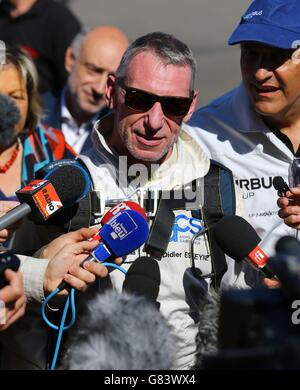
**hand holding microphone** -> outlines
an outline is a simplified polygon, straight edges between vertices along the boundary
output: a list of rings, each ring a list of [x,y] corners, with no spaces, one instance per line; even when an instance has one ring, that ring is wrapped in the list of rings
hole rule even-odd
[[[300,229],[300,187],[295,187],[293,188],[289,188],[287,192],[282,196],[278,199],[277,203],[279,207],[278,216],[283,219],[285,224],[289,226],[298,230]]]
[[[112,256],[115,257],[121,257],[130,253],[139,248],[146,240],[148,236],[148,225],[143,215],[133,210],[125,210],[120,212],[110,219],[108,221],[99,231],[100,243],[87,260],[88,261],[94,259],[98,261],[103,262]]]
[[[86,263],[90,263],[96,261],[101,263],[110,258],[119,258],[128,254],[139,248],[147,239],[149,231],[147,222],[145,219],[144,214],[128,208],[126,207],[112,217],[106,219],[107,221],[96,235],[92,236],[92,240],[98,243],[91,253],[90,256],[83,260],[80,265],[83,267],[87,267]],[[65,288],[67,284],[63,282],[57,287],[61,290]],[[114,213],[109,211],[112,215]]]
[[[88,263],[84,265],[84,269],[81,265],[84,259],[86,259],[90,252],[100,244],[96,241],[90,241],[84,240],[79,242],[66,244],[50,260],[44,276],[44,293],[47,295],[55,290],[60,283],[62,287],[59,294],[61,295],[67,295],[68,291],[63,288],[65,286],[71,287],[82,292],[86,290],[89,284],[93,283],[97,276],[101,278],[106,276],[108,272],[106,267],[98,263]]]
[[[287,225],[298,230],[300,229],[300,187],[289,188],[288,184],[286,183],[282,177],[276,176],[273,181],[273,186],[277,191],[279,198],[277,202],[280,209],[278,212],[279,217],[283,219],[286,224]]]
[[[97,236],[99,232],[99,228],[95,227],[90,228],[83,228],[67,233],[63,234],[59,236],[53,240],[48,244],[38,250],[34,255],[36,257],[46,259],[50,259],[54,257],[61,250],[67,245],[72,244],[78,243],[85,240],[90,240]]]
[[[107,227],[103,230],[104,225],[123,211],[129,211],[129,217],[128,214],[120,219],[117,219],[117,223],[123,222],[127,222],[127,233],[133,230],[129,235],[118,241],[113,240],[112,245],[114,253],[109,256],[114,256],[114,262],[119,265],[123,260],[118,258],[135,250],[146,240],[148,233],[148,226],[146,220],[146,215],[144,211],[137,203],[129,201],[124,201],[110,209],[104,216],[101,222],[103,226],[100,230],[96,227],[92,228],[82,228],[76,231],[64,234],[54,240],[42,249],[35,255],[41,258],[51,259],[52,264],[48,271],[44,288],[47,293],[52,292],[60,283],[60,288],[67,286],[62,280],[75,288],[82,291],[86,288],[91,278],[83,271],[87,270],[97,276],[102,277],[106,275],[107,269],[98,263],[104,260],[103,249],[107,256],[109,253],[102,248],[107,248],[102,241],[103,236],[106,241],[112,241],[110,235],[113,229]],[[84,239],[94,243],[90,248],[81,243]],[[82,250],[93,252],[90,256],[83,254]],[[68,255],[72,256],[74,261],[72,264],[67,259]],[[74,258],[74,251],[79,253]],[[79,279],[75,281],[71,276]],[[69,270],[70,263],[72,267],[69,272]],[[106,270],[104,274],[103,269]],[[63,291],[64,294],[68,292]]]
[[[79,242],[86,239],[91,240],[101,241],[101,229],[95,227],[90,228],[82,228],[78,230],[61,235],[39,250],[35,255],[41,258],[53,258],[65,245],[72,244]],[[147,216],[143,208],[138,204],[132,201],[124,201],[113,207],[108,210],[103,217],[101,221],[102,226],[106,224],[111,218],[115,216],[120,212],[127,210],[133,210],[137,212],[147,221]]]

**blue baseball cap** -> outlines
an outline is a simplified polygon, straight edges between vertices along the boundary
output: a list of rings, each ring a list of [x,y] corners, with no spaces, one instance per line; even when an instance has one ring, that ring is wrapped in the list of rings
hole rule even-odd
[[[231,46],[243,42],[251,41],[260,43],[284,49],[291,49],[300,46],[300,0],[254,0],[250,6],[242,17],[240,23],[232,34],[228,42]]]

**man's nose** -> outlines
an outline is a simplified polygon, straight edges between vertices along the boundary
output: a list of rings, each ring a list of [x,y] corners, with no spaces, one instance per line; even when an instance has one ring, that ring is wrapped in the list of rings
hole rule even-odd
[[[102,95],[105,93],[106,83],[107,83],[108,73],[106,72],[98,76],[96,80],[94,82],[92,87],[95,94]]]
[[[258,55],[255,62],[255,76],[258,81],[262,81],[271,77],[273,73],[274,64],[268,56]]]
[[[273,72],[272,71],[267,69],[263,67],[259,67],[261,68],[257,68],[255,72],[255,76],[256,80],[262,82],[266,80],[267,80],[272,77]]]
[[[155,102],[151,109],[146,113],[146,122],[148,129],[155,132],[162,128],[164,124],[165,119],[163,111],[160,103],[159,102]]]

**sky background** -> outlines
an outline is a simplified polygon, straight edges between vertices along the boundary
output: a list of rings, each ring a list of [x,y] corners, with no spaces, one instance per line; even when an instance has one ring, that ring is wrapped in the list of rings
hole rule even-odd
[[[238,23],[243,13],[250,4],[250,0],[69,0],[68,4],[84,25],[92,27],[96,25],[111,24],[118,26],[132,40],[151,31],[161,31],[173,34],[190,46],[197,61],[196,89],[200,92],[198,106],[202,106],[211,100],[236,86],[240,81],[239,58],[239,48],[227,46],[227,40],[233,30]]]

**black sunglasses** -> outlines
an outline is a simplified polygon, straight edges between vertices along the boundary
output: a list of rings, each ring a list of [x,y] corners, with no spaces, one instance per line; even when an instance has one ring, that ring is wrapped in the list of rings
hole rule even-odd
[[[163,96],[159,96],[146,91],[134,88],[119,84],[125,92],[125,103],[130,109],[141,112],[145,112],[151,109],[155,102],[159,102],[165,115],[175,117],[184,117],[188,113],[194,97],[183,97]]]

